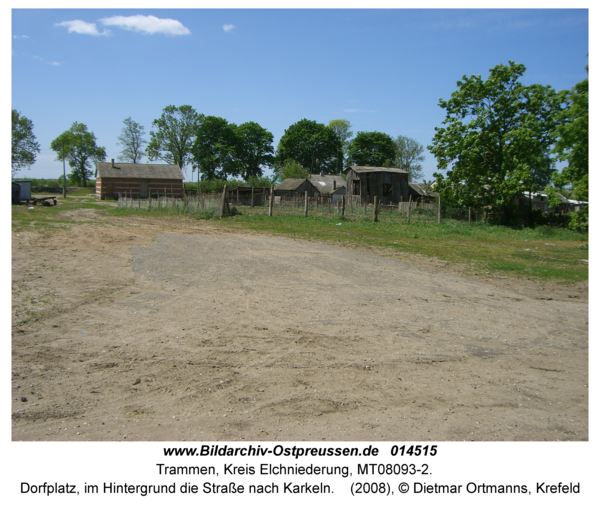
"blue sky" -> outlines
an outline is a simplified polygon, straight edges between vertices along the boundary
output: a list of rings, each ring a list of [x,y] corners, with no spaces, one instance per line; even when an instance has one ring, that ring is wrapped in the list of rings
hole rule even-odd
[[[349,119],[353,131],[381,131],[393,136],[406,135],[427,146],[445,115],[437,101],[449,98],[461,76],[479,74],[486,77],[493,66],[513,60],[528,67],[522,82],[549,85],[557,90],[568,89],[586,77],[588,46],[588,13],[587,9],[451,10],[318,10],[54,9],[12,9],[12,106],[33,121],[42,150],[34,167],[19,173],[20,178],[55,178],[62,174],[62,163],[55,160],[49,143],[75,121],[87,124],[107,151],[107,159],[119,157],[120,148],[116,143],[125,119],[130,116],[149,131],[165,106],[189,104],[204,115],[216,115],[238,124],[253,120],[273,133],[276,145],[287,127],[303,118],[325,123],[338,118]],[[427,152],[424,175],[429,180],[436,169],[435,158]]]

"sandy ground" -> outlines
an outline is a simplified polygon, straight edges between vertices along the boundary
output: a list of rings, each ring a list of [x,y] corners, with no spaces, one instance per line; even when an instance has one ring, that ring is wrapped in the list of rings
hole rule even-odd
[[[587,285],[542,285],[527,280],[463,277],[445,263],[412,257],[388,258],[372,253],[285,238],[223,230],[208,222],[161,221],[144,218],[101,218],[91,209],[63,213],[71,228],[50,233],[32,231],[13,233],[12,440],[588,440],[588,316]]]

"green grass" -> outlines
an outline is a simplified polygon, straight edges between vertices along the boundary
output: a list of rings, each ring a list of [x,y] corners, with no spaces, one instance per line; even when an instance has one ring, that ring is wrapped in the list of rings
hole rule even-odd
[[[263,214],[242,214],[221,222],[225,226],[249,230],[261,231],[324,242],[349,247],[374,248],[384,250],[384,254],[403,252],[459,263],[475,271],[488,271],[550,280],[581,281],[588,279],[588,266],[580,260],[588,260],[588,250],[582,248],[588,241],[587,235],[560,228],[543,227],[518,229],[484,224],[470,226],[462,222],[446,221],[439,225],[435,223],[375,222],[366,220],[352,221],[336,217],[275,216],[270,218]]]

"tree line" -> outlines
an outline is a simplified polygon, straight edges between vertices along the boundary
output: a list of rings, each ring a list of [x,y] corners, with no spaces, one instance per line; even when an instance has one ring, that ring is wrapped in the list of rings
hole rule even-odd
[[[439,106],[446,111],[446,116],[427,149],[437,158],[434,186],[451,207],[488,206],[507,224],[511,222],[516,209],[515,199],[522,195],[545,191],[552,206],[561,203],[557,191],[569,188],[573,198],[588,202],[588,131],[589,106],[587,77],[570,90],[556,91],[540,84],[526,85],[520,81],[526,70],[524,65],[510,61],[508,65],[495,65],[486,81],[478,75],[462,78],[448,100],[440,99]],[[149,141],[144,138],[145,128],[130,118],[125,119],[119,140],[121,162],[139,163],[143,157],[179,165],[184,171],[189,167],[206,182],[238,177],[245,181],[261,179],[265,169],[272,169],[279,180],[291,177],[306,177],[309,173],[340,174],[347,165],[397,167],[408,171],[410,180],[420,180],[423,175],[424,147],[415,140],[404,136],[394,138],[383,132],[352,132],[350,121],[343,119],[332,120],[327,125],[304,118],[285,129],[275,152],[272,133],[253,121],[237,125],[219,117],[200,114],[188,105],[178,106],[169,105],[163,109],[161,116],[153,121]],[[51,148],[57,155],[57,160],[67,160],[71,169],[71,179],[85,183],[91,176],[91,162],[105,160],[106,148],[97,146],[94,134],[83,124],[74,122],[69,129],[52,141]],[[35,139],[32,122],[13,109],[12,174],[34,163],[39,146]],[[583,228],[587,223],[587,209],[574,216]],[[561,172],[556,169],[557,160],[568,164]]]
[[[124,120],[118,143],[121,147],[119,162],[140,163],[144,157],[151,161],[159,160],[168,164],[177,164],[185,171],[189,166],[199,179],[206,181],[240,178],[246,182],[262,178],[266,169],[273,170],[279,181],[291,177],[307,177],[309,173],[341,174],[347,165],[393,166],[406,169],[414,180],[422,177],[423,146],[413,139],[401,136],[395,138],[381,132],[360,132],[354,137],[349,120],[335,119],[327,125],[305,119],[300,120],[286,129],[275,152],[273,145],[273,134],[254,121],[237,125],[217,116],[205,116],[188,105],[178,106],[169,105],[163,109],[161,116],[153,121],[148,141],[145,137],[145,128],[130,117]],[[70,182],[85,184],[92,176],[92,163],[106,160],[106,148],[97,145],[97,139],[85,124],[74,122],[71,127],[52,141],[50,147],[56,154],[56,160],[68,162],[71,169]],[[13,109],[13,175],[22,168],[33,164],[39,147],[35,141],[32,122]]]

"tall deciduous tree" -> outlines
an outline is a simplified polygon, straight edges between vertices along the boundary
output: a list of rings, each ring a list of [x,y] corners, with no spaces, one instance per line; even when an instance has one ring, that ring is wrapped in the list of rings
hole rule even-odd
[[[206,116],[201,124],[196,131],[196,139],[192,149],[194,165],[198,167],[206,180],[225,179],[230,175],[236,175],[237,170],[234,160],[234,156],[237,145],[236,132],[236,128],[235,124],[229,124],[224,118],[212,116]]]
[[[345,119],[334,119],[329,122],[328,127],[332,129],[338,136],[342,144],[344,163],[344,165],[347,165],[347,155],[350,142],[351,138],[353,137],[353,133],[350,129],[351,125],[350,121]]]
[[[429,149],[437,158],[438,168],[447,172],[446,177],[436,172],[437,190],[451,189],[459,205],[466,206],[477,204],[490,205],[501,214],[505,224],[511,220],[515,198],[527,191],[537,191],[544,188],[550,180],[554,169],[550,152],[553,143],[560,103],[558,96],[550,87],[536,84],[525,87],[519,80],[526,70],[524,66],[511,61],[508,66],[499,65],[491,69],[489,78],[484,81],[479,75],[465,76],[457,84],[458,90],[452,93],[450,100],[440,100],[439,105],[447,111],[442,127],[436,127],[436,133]]]
[[[204,116],[198,113],[189,105],[176,106],[170,105],[164,108],[160,118],[153,121],[152,126],[157,130],[150,132],[150,141],[147,147],[147,155],[150,160],[160,159],[169,164],[178,164],[183,171],[192,159],[192,148],[194,143],[196,132],[201,124]]]
[[[122,145],[123,149],[120,154],[122,162],[139,163],[145,154],[144,147],[148,142],[143,138],[145,131],[144,126],[134,121],[129,117],[123,121],[124,126],[118,139],[118,145]]]
[[[255,122],[247,122],[236,127],[235,132],[236,138],[235,161],[239,173],[245,181],[249,181],[253,177],[260,177],[263,173],[263,167],[268,168],[272,167],[274,159],[273,138],[272,133],[265,129]]]
[[[56,160],[63,160],[63,156],[67,160],[71,169],[71,180],[78,181],[86,187],[88,179],[94,175],[91,170],[92,162],[103,161],[106,157],[106,151],[104,147],[97,146],[95,133],[88,131],[86,124],[74,122],[68,130],[64,132],[52,141],[50,147],[57,155]]]
[[[36,158],[36,154],[40,152],[40,147],[33,132],[33,122],[12,108],[12,144],[11,167],[13,177],[17,172],[23,168],[28,168],[35,163]]]
[[[419,142],[411,138],[404,136],[399,136],[394,140],[395,148],[395,167],[405,170],[409,173],[409,181],[414,182],[423,179],[423,168],[421,164],[425,159],[424,148]]]
[[[349,161],[352,165],[365,166],[390,166],[395,159],[396,151],[396,147],[392,138],[387,134],[379,132],[358,132],[355,138],[351,141],[348,152]]]
[[[312,173],[336,174],[343,170],[343,151],[340,138],[331,128],[311,120],[303,119],[287,128],[279,143],[277,150],[277,157],[280,163],[284,163],[285,160],[292,159],[299,163]]]

